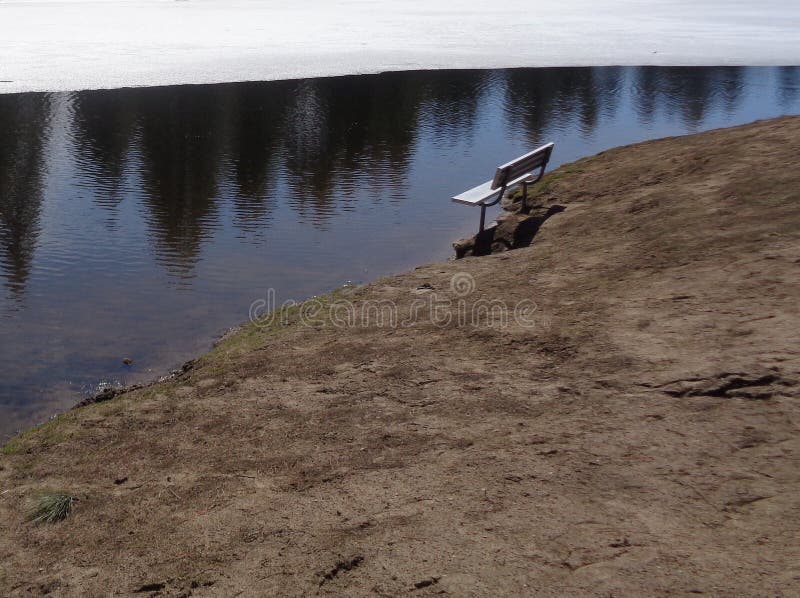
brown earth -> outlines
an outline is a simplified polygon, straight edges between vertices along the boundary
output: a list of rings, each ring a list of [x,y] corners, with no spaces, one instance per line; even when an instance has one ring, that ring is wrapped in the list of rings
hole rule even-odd
[[[246,327],[229,337],[179,378],[71,412],[6,444],[0,464],[0,594],[69,596],[142,595],[187,596],[346,595],[647,595],[684,594],[797,596],[800,591],[800,385],[800,118],[783,118],[747,126],[619,148],[563,167],[546,177],[536,203],[567,208],[546,220],[528,249],[432,265],[323,298],[341,320],[347,301],[370,316],[368,324],[336,327],[324,309],[303,325],[299,309],[287,310],[288,323]],[[78,496],[72,514],[59,524],[35,524],[25,521],[25,502],[46,487]],[[471,309],[479,299],[494,300],[491,322],[485,309],[474,322]],[[535,301],[536,309],[502,321],[519,301]],[[432,322],[421,303],[438,300],[440,321]],[[405,326],[390,326],[391,304],[395,302]]]

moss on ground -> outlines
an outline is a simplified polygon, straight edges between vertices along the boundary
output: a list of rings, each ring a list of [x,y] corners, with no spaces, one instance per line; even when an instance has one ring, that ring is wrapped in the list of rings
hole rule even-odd
[[[14,455],[28,448],[57,445],[68,439],[72,434],[74,430],[75,417],[73,413],[66,413],[57,416],[45,423],[31,428],[10,439],[0,450],[3,455]]]
[[[343,286],[329,293],[311,298],[301,303],[281,307],[263,316],[256,321],[251,321],[235,330],[224,338],[210,351],[195,361],[196,368],[202,369],[204,374],[213,375],[226,371],[226,367],[239,357],[263,346],[267,337],[281,334],[291,328],[305,321],[313,320],[315,324],[324,326],[330,319],[326,308],[336,301],[351,293],[353,288],[349,286]]]

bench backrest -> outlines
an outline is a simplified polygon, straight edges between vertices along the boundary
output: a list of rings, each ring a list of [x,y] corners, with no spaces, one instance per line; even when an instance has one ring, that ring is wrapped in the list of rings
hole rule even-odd
[[[498,167],[491,185],[491,189],[497,189],[514,180],[524,175],[529,174],[538,169],[543,171],[549,161],[554,145],[553,143],[549,143],[512,161]]]

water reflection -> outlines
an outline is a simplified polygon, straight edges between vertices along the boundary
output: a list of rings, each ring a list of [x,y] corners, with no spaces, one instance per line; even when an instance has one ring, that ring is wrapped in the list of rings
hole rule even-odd
[[[679,118],[689,130],[696,130],[701,124],[708,110],[720,109],[729,115],[736,110],[742,94],[744,69],[737,67],[670,67],[666,68],[650,67],[641,67],[637,69],[636,100],[637,112],[642,123],[651,122],[656,116],[658,111],[663,111],[667,118]]]
[[[445,146],[454,144],[473,137],[479,109],[493,89],[503,85],[503,78],[501,74],[484,71],[465,71],[454,72],[449,78],[437,77],[436,73],[428,72],[414,73],[410,74],[420,97],[421,110],[426,117],[421,124],[437,143]]]
[[[234,196],[234,225],[245,234],[257,234],[270,223],[270,215],[275,209],[278,191],[279,159],[291,101],[295,94],[296,82],[277,82],[272,84],[269,93],[262,93],[263,84],[249,83],[228,87],[226,91],[231,97],[228,104],[232,111],[229,127],[229,146],[235,191]]]
[[[48,98],[41,94],[23,94],[19,95],[0,95],[0,189],[0,269],[8,289],[19,299],[24,291],[29,274],[40,229],[40,220],[46,164],[43,156],[48,134],[49,112]]]
[[[793,106],[800,98],[800,66],[791,66],[787,67],[780,67],[779,71],[778,96],[778,100],[784,109],[791,110]]]
[[[143,205],[158,261],[181,279],[193,277],[193,265],[199,260],[202,243],[211,238],[218,221],[217,195],[226,141],[226,121],[230,113],[230,97],[218,86],[201,86],[191,90],[179,87],[170,87],[139,90],[135,92],[138,108],[138,152],[142,184],[145,190]]]
[[[414,85],[403,85],[402,75],[384,83],[370,77],[345,77],[309,81],[299,84],[288,122],[285,166],[289,189],[288,203],[303,218],[322,226],[340,207],[350,207],[356,188],[367,183],[373,186],[377,198],[402,188],[404,174],[407,170],[419,101]]]
[[[486,178],[496,164],[546,140],[557,142],[554,165],[621,144],[800,111],[800,70],[796,68],[641,68],[605,67],[399,73],[293,81],[45,94],[0,95],[0,276],[8,294],[0,300],[0,420],[12,404],[23,422],[55,388],[70,398],[104,380],[134,381],[138,370],[120,370],[120,357],[133,355],[143,377],[148,367],[157,373],[202,349],[210,336],[246,317],[246,306],[269,285],[292,299],[308,296],[349,280],[370,278],[449,254],[449,241],[473,229],[475,214],[450,204],[446,197]]]
[[[512,128],[521,128],[526,131],[530,140],[535,143],[554,133],[577,129],[583,137],[587,137],[593,134],[601,117],[611,118],[615,114],[619,101],[624,69],[617,67],[588,68],[577,68],[520,69],[510,71],[507,78],[507,88],[505,108],[509,124]]]
[[[82,183],[95,191],[93,195],[95,203],[115,214],[117,206],[122,199],[122,179],[129,150],[133,142],[137,117],[136,108],[132,94],[113,95],[103,91],[88,91],[73,95],[71,104],[72,116],[72,136],[76,146],[75,161]]]

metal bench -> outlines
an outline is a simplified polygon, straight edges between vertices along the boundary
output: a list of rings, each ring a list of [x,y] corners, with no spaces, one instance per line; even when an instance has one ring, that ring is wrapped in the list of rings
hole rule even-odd
[[[528,186],[537,183],[543,176],[554,147],[554,143],[549,143],[541,147],[498,167],[493,179],[453,197],[452,201],[463,204],[481,207],[480,226],[479,233],[484,232],[486,208],[497,204],[508,190],[519,185],[523,187],[522,208],[526,208]],[[538,169],[538,175],[532,174]]]

